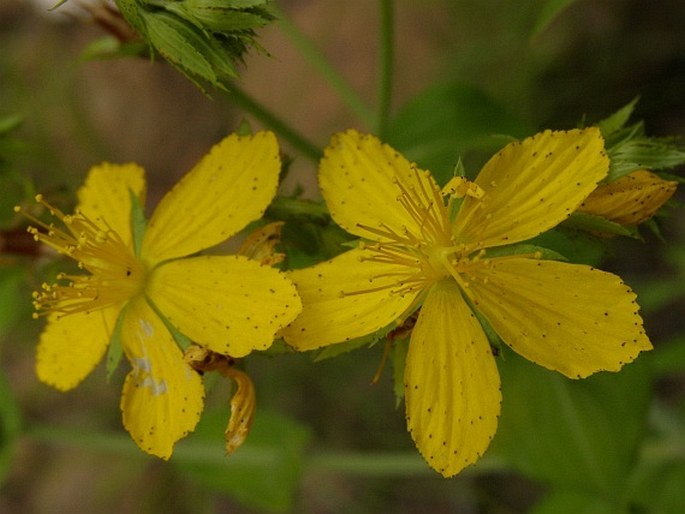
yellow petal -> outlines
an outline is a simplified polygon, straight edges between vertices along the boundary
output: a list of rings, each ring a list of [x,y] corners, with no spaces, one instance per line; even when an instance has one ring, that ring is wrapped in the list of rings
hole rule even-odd
[[[677,182],[664,180],[657,175],[646,170],[638,170],[620,178],[615,181],[597,188],[579,207],[578,211],[601,216],[624,226],[635,226],[649,219],[676,192]]]
[[[152,262],[189,255],[222,242],[242,229],[250,222],[260,217],[276,193],[280,164],[278,145],[275,136],[270,132],[260,132],[250,136],[241,137],[234,134],[226,138],[214,147],[161,201],[150,220],[144,239],[142,254]]]
[[[82,312],[65,316],[52,313],[41,336],[37,349],[36,372],[41,381],[63,391],[71,389],[78,385],[95,367],[101,360],[110,341],[119,311],[118,307],[89,312]]]
[[[143,300],[136,300],[129,305],[122,328],[122,341],[125,352],[133,368],[126,378],[122,392],[121,405],[124,426],[141,449],[150,454],[166,459],[171,456],[175,443],[195,428],[203,408],[204,391],[200,376],[186,364],[181,351],[160,319]]]
[[[202,256],[165,263],[152,273],[147,291],[150,298],[164,316],[185,335],[194,341],[218,353],[240,358],[254,350],[264,350],[272,344],[276,332],[293,320],[301,310],[301,303],[295,287],[284,273],[241,256]]]
[[[568,217],[595,188],[597,184],[608,172],[609,161],[604,150],[604,142],[598,129],[591,128],[584,130],[573,130],[566,132],[545,131],[523,141],[509,144],[486,163],[474,182],[485,192],[481,199],[467,196],[455,220],[454,231],[458,241],[466,243],[479,243],[480,248],[509,244],[529,239],[555,226]]]
[[[289,275],[296,285],[302,299],[303,311],[294,322],[283,330],[282,335],[288,344],[301,351],[308,350],[370,334],[392,323],[404,314],[416,298],[416,294],[393,294],[391,290],[399,288],[399,279],[405,272],[404,268],[396,265],[382,264],[360,259],[369,254],[362,250],[355,249],[344,253],[330,260],[305,269],[292,271]]]
[[[77,195],[79,200],[78,209],[88,218],[104,229],[109,227],[119,235],[127,246],[131,245],[132,236],[131,221],[131,210],[130,191],[138,197],[142,205],[144,205],[146,191],[144,169],[136,164],[126,164],[120,165],[105,163],[92,167],[83,186],[78,190]]]
[[[407,426],[419,450],[430,466],[446,477],[452,476],[479,459],[486,450],[496,431],[501,401],[499,376],[489,343],[477,319],[465,302],[455,283],[451,281],[443,281],[435,285],[424,302],[410,340],[404,377]]]
[[[636,358],[639,352],[653,348],[644,331],[635,294],[618,276],[583,265],[523,258],[496,258],[491,260],[489,267],[474,267],[467,291],[475,306],[483,313],[499,336],[513,349],[528,359],[547,368],[558,371],[571,378],[581,378],[601,370],[616,371]]]
[[[387,239],[373,230],[369,231],[365,227],[404,235],[405,229],[417,236],[423,233],[429,219],[437,218],[442,222],[445,210],[439,189],[430,175],[418,169],[395,150],[371,135],[362,135],[352,129],[335,135],[326,149],[319,170],[319,181],[321,190],[333,218],[339,225],[352,234],[376,241],[382,241]],[[409,192],[412,201],[418,208],[413,210],[407,209],[400,198],[407,200],[407,195],[402,193]]]

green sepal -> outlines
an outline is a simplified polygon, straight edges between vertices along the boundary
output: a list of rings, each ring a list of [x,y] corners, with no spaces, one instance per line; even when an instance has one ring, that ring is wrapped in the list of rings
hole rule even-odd
[[[623,129],[633,113],[636,105],[639,100],[638,96],[626,105],[608,117],[598,122],[597,125],[605,139],[611,137],[620,130]]]
[[[108,382],[118,367],[123,355],[123,344],[121,338],[121,332],[126,313],[126,308],[124,308],[119,313],[109,344],[106,359],[106,374]]]
[[[391,356],[393,375],[393,391],[396,401],[396,406],[398,408],[404,397],[404,375],[410,337],[406,336],[407,337],[398,338],[394,340],[391,351],[392,352]]]
[[[544,247],[528,243],[522,243],[499,247],[489,248],[486,252],[485,258],[493,258],[506,256],[510,256],[539,253],[539,258],[546,260],[567,261],[569,260],[563,255],[554,250]]]
[[[609,148],[608,153],[611,162],[607,181],[610,182],[630,173],[642,169],[657,170],[670,169],[685,163],[685,152],[682,147],[675,144],[674,140],[669,138],[649,138],[640,136],[627,139]]]
[[[178,330],[162,313],[151,299],[146,295],[146,300],[151,309],[156,313],[172,336],[175,341],[182,351],[187,350],[193,342],[192,340]]]
[[[563,222],[562,226],[569,228],[597,234],[620,235],[639,239],[639,234],[635,228],[626,227],[618,223],[609,220],[601,216],[580,212],[574,212],[567,220]]]
[[[636,98],[613,114],[597,123],[605,140],[605,145],[610,161],[609,173],[603,182],[612,182],[634,171],[643,169],[656,170],[670,169],[685,163],[685,148],[673,138],[660,138],[648,137],[645,132],[644,123],[640,121],[628,126],[628,121],[632,115],[639,98]]]
[[[454,196],[451,196],[448,201],[448,214],[450,222],[454,222],[462,204],[465,198],[458,198]],[[466,172],[465,167],[460,156],[458,161],[454,167],[454,176],[466,177]]]
[[[387,336],[391,331],[397,327],[397,323],[393,323],[374,332],[363,336],[339,343],[327,346],[317,353],[313,362],[318,362],[347,353],[365,346],[370,348],[379,341]]]
[[[140,257],[140,252],[141,254],[143,240],[146,228],[146,220],[143,208],[137,195],[135,195],[129,188],[129,195],[131,203],[131,226],[133,238],[134,249],[136,257]]]

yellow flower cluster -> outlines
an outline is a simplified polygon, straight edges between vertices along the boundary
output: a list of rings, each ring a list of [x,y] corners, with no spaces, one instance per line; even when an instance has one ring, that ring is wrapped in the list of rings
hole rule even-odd
[[[495,434],[502,396],[496,361],[483,325],[487,323],[503,342],[527,359],[575,379],[603,370],[616,371],[652,346],[642,327],[635,295],[619,277],[584,265],[549,260],[522,243],[558,225],[578,209],[598,213],[621,223],[638,223],[651,216],[673,190],[642,174],[603,193],[594,192],[610,168],[599,129],[546,132],[508,145],[488,161],[473,182],[457,176],[441,189],[432,176],[374,137],[351,130],[334,136],[320,164],[319,183],[333,220],[360,239],[357,247],[312,267],[285,273],[271,267],[281,259],[272,250],[280,225],[250,238],[240,255],[203,255],[197,253],[220,243],[260,217],[276,193],[280,164],[277,141],[271,132],[225,138],[165,196],[146,224],[137,219],[145,198],[144,172],[136,164],[94,166],[79,193],[76,213],[67,216],[38,198],[62,226],[34,221],[34,238],[76,261],[81,273],[63,274],[35,295],[36,310],[48,319],[37,350],[37,374],[42,381],[64,391],[76,387],[104,356],[123,352],[132,367],[124,383],[121,404],[124,425],[143,451],[168,459],[176,442],[195,427],[203,406],[202,372],[217,370],[239,384],[232,405],[235,412],[226,434],[230,452],[243,442],[254,414],[254,388],[248,377],[232,368],[232,360],[269,347],[279,335],[296,350],[311,350],[398,326],[418,312],[409,345],[404,378],[407,428],[427,463],[444,476],[452,476],[481,457]],[[629,204],[635,213],[628,217],[612,217],[606,197]],[[656,188],[647,213],[634,198],[637,183],[641,190]]]
[[[142,450],[166,459],[171,456],[175,442],[194,429],[203,407],[204,392],[200,376],[183,357],[183,342],[174,336],[178,332],[202,347],[219,354],[240,357],[270,347],[277,332],[295,318],[301,309],[301,302],[293,284],[282,272],[241,255],[195,255],[200,251],[222,242],[262,215],[276,193],[281,165],[276,137],[270,132],[261,132],[249,137],[230,136],[217,145],[162,199],[136,243],[132,203],[145,201],[144,171],[138,166],[105,164],[93,168],[78,195],[79,202],[74,215],[65,215],[48,205],[50,212],[62,222],[64,229],[50,225],[32,229],[37,240],[76,260],[85,274],[58,276],[59,284],[45,286],[35,297],[36,310],[49,318],[37,349],[37,374],[42,381],[64,391],[75,387],[94,369],[111,343],[120,345],[132,368],[125,381],[121,401],[124,425]]]

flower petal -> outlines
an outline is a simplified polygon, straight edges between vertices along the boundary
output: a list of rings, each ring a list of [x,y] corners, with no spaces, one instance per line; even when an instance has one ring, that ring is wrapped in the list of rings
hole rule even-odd
[[[456,239],[466,243],[476,243],[483,248],[514,243],[532,238],[555,226],[568,217],[595,188],[598,182],[605,177],[608,171],[609,161],[604,150],[604,141],[597,127],[584,130],[573,130],[566,132],[545,131],[523,141],[509,144],[485,164],[475,182],[485,193],[483,198],[466,197],[455,220],[454,228]]]
[[[416,298],[416,294],[393,294],[392,290],[400,288],[399,277],[405,276],[405,268],[396,265],[380,264],[362,258],[368,255],[364,250],[355,249],[341,254],[330,260],[305,269],[292,271],[289,275],[296,285],[302,299],[303,311],[298,318],[282,332],[286,342],[301,351],[313,349],[367,335],[387,326],[404,314]]]
[[[446,477],[452,476],[480,458],[487,448],[496,431],[501,401],[499,373],[489,343],[477,319],[464,300],[454,281],[442,281],[435,285],[424,302],[410,340],[404,377],[407,426],[419,450],[430,466]]]
[[[260,217],[275,195],[281,166],[277,141],[272,132],[260,132],[250,136],[241,137],[234,134],[226,138],[214,147],[162,200],[156,209],[150,221],[144,238],[142,254],[153,262],[189,255],[222,242],[242,229],[250,222]]]
[[[639,352],[653,348],[643,329],[635,294],[618,276],[584,265],[523,258],[493,258],[488,266],[474,267],[467,291],[474,304],[485,316],[499,336],[513,349],[528,359],[547,368],[558,371],[571,378],[582,378],[601,370],[616,371],[636,358]]]
[[[242,357],[254,350],[264,350],[272,344],[276,332],[293,320],[301,310],[301,303],[295,287],[284,273],[241,256],[204,256],[165,263],[155,270],[151,276],[147,292],[152,301],[171,324],[192,340],[216,352],[234,357]]]
[[[441,221],[444,209],[443,202],[436,184],[428,173],[418,169],[390,146],[383,144],[374,136],[360,134],[352,129],[348,131],[334,135],[322,158],[319,171],[320,188],[333,218],[339,225],[352,234],[376,241],[383,241],[384,237],[364,229],[363,226],[404,234],[406,230],[416,235],[422,234],[427,216],[439,216]],[[399,200],[404,195],[398,181],[420,207],[418,211],[410,212]]]
[[[116,307],[89,312],[83,312],[67,315],[51,315],[41,337],[37,349],[36,372],[41,381],[63,391],[76,387],[95,367],[101,360],[110,341],[120,309]]]
[[[121,405],[124,426],[141,449],[150,454],[166,459],[171,456],[175,443],[195,428],[203,408],[204,390],[200,376],[185,363],[182,353],[161,320],[143,300],[139,298],[128,306],[122,328],[122,340],[125,352],[133,368],[126,378],[122,392]]]
[[[138,197],[142,205],[145,200],[146,189],[144,169],[138,165],[133,163],[120,165],[105,163],[92,167],[84,184],[77,192],[79,201],[78,208],[85,216],[103,228],[111,228],[120,236],[125,244],[130,247],[132,242],[131,211],[130,191]],[[102,221],[106,221],[106,226]]]
[[[669,200],[676,190],[678,182],[664,180],[657,175],[646,170],[638,170],[597,188],[579,207],[577,211],[598,215],[625,226],[632,226],[640,224],[653,216],[662,205]]]

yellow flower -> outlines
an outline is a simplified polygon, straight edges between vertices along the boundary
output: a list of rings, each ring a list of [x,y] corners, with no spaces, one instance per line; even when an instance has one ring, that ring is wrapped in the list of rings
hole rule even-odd
[[[489,342],[473,309],[477,309],[504,342],[527,359],[576,379],[601,370],[617,370],[651,345],[644,332],[633,292],[616,276],[590,267],[541,259],[539,252],[515,254],[517,248],[497,249],[535,237],[566,219],[607,174],[608,161],[598,129],[563,132],[546,131],[523,141],[509,144],[485,165],[474,183],[457,176],[441,191],[429,173],[416,168],[393,149],[374,138],[350,131],[334,136],[321,162],[319,176],[321,190],[336,223],[364,240],[359,246],[315,267],[291,272],[304,304],[303,313],[282,332],[287,342],[299,350],[308,350],[362,336],[404,320],[420,305],[421,309],[410,339],[404,378],[407,427],[428,464],[445,476],[452,476],[482,456],[496,430],[501,400],[499,375]]]
[[[677,182],[665,180],[647,170],[638,170],[607,184],[603,184],[590,194],[586,200],[579,206],[578,211],[600,216],[625,226],[636,226],[653,216],[659,208],[669,200],[675,192],[677,187]]]
[[[162,199],[142,234],[136,227],[134,197],[142,204],[145,196],[144,171],[138,166],[105,164],[92,168],[84,185],[78,192],[79,204],[74,215],[65,215],[38,198],[65,227],[41,224],[42,230],[30,228],[37,240],[76,260],[83,274],[59,274],[57,284],[43,286],[43,291],[34,294],[37,312],[49,318],[37,350],[37,374],[42,381],[63,391],[75,387],[94,369],[111,343],[109,354],[115,359],[118,345],[133,366],[125,381],[121,401],[123,424],[143,451],[168,459],[176,442],[194,428],[203,407],[204,391],[200,376],[184,361],[179,334],[214,352],[237,357],[270,347],[276,332],[295,318],[302,306],[293,284],[281,272],[240,255],[192,255],[224,241],[261,216],[276,192],[280,163],[277,142],[272,133],[263,132],[247,137],[229,136],[217,145]]]

